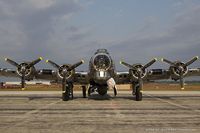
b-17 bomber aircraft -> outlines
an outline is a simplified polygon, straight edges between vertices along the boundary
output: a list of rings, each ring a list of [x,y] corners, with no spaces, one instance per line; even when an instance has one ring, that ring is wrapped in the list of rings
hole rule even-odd
[[[165,70],[166,69],[151,69],[147,70],[148,66],[149,67],[158,60],[155,58],[146,64],[134,64],[132,65],[122,61],[120,63],[129,69],[125,72],[116,72],[114,62],[106,49],[98,49],[95,53],[91,58],[89,62],[89,72],[76,71],[75,69],[79,66],[85,62],[82,60],[74,64],[65,64],[59,65],[54,62],[50,60],[46,60],[46,62],[53,66],[56,70],[46,69],[41,69],[37,70],[34,66],[42,60],[41,57],[31,62],[26,62],[18,63],[10,59],[6,58],[5,61],[12,65],[16,67],[16,70],[4,69],[0,69],[0,76],[13,77],[17,77],[21,78],[21,86],[23,90],[25,86],[25,80],[42,79],[53,81],[57,81],[58,83],[62,83],[62,100],[65,101],[73,99],[73,85],[78,84],[82,85],[82,94],[85,99],[88,92],[88,96],[92,95],[93,92],[97,92],[98,94],[103,95],[107,94],[108,88],[113,89],[114,94],[116,97],[117,93],[116,84],[132,84],[132,93],[135,97],[135,101],[142,101],[142,94],[143,82],[146,81],[162,80],[165,79],[179,80],[180,82],[181,89],[184,89],[184,82],[183,78],[191,76],[200,76],[200,68],[193,69],[189,69],[188,66],[194,62],[199,58],[197,56],[193,58],[189,61],[185,63],[178,61],[170,61],[166,59],[160,59],[164,62],[169,63],[169,69]]]

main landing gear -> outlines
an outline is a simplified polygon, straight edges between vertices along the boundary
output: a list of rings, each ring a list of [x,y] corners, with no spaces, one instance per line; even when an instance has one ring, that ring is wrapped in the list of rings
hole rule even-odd
[[[62,94],[62,99],[63,101],[67,101],[71,99],[73,99],[73,84],[71,83],[67,83],[65,89]]]
[[[86,98],[86,89],[87,91],[86,86],[81,86],[82,88],[82,92],[83,98]]]
[[[73,83],[69,82],[70,83],[66,83],[66,85],[65,89],[62,94],[62,99],[63,101],[67,101],[71,99],[73,99]],[[135,97],[135,100],[138,101],[142,101],[142,99],[143,95],[142,97],[141,87],[138,85],[140,84],[134,83],[132,85],[132,91],[133,89],[132,93]],[[88,97],[86,95],[87,90],[86,86],[82,86],[82,92],[83,98],[84,98]],[[88,95],[89,97],[91,93],[95,91],[94,88],[95,88],[94,86],[90,86],[88,90]],[[105,95],[107,91],[104,89],[100,90],[102,91],[99,90],[99,94],[101,95]],[[117,95],[117,91],[116,93],[114,89],[114,94]]]
[[[135,100],[138,101],[142,101],[142,96],[143,98],[140,86],[137,84],[133,84],[132,87],[133,91],[132,94],[135,95]]]
[[[108,90],[107,86],[103,85],[98,87],[94,85],[90,85],[88,89],[88,97],[92,94],[90,93],[96,92],[100,95],[103,96],[107,94],[107,90]]]

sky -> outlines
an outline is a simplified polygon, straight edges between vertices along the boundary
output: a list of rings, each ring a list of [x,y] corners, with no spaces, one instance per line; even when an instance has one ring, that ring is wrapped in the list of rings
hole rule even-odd
[[[180,60],[185,62],[197,55],[200,56],[200,0],[111,0],[16,0],[0,0],[0,60],[0,68],[14,68],[5,62],[3,58],[7,57],[19,62],[33,60],[41,56],[45,59],[53,60],[59,64],[68,63],[74,63],[82,59],[87,62],[78,69],[83,70],[88,70],[88,62],[90,58],[98,48],[107,48],[116,63],[117,70],[126,70],[128,69],[118,64],[121,59],[131,64],[138,63],[146,63],[153,58],[166,58],[172,60]],[[157,62],[150,68],[168,68],[169,66],[164,63]],[[35,68],[53,68],[42,60]],[[200,67],[200,61],[196,61],[191,67]]]

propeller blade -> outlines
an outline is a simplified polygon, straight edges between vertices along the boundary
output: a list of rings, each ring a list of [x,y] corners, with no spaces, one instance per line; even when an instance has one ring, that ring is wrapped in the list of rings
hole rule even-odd
[[[166,59],[162,58],[161,61],[165,62],[171,65],[175,66],[174,62],[172,62]]]
[[[28,66],[29,67],[31,67],[38,63],[42,60],[44,59],[41,57],[39,57],[39,58],[31,62]]]
[[[76,63],[69,68],[68,71],[70,71],[74,69],[84,63],[84,60],[80,60],[82,61]]]
[[[60,66],[52,61],[50,60],[46,60],[46,63],[49,63],[54,67],[58,69],[60,68]]]
[[[19,64],[12,60],[7,58],[5,58],[5,62],[6,61],[10,64],[16,67],[20,66],[19,65]]]
[[[189,61],[186,63],[185,62],[185,66],[188,66],[195,62],[197,59],[198,61],[198,58],[200,57],[196,56],[194,57]]]
[[[121,64],[131,69],[133,68],[133,66],[123,61],[120,61],[120,65]]]
[[[154,58],[154,59],[150,61],[150,62],[145,65],[144,65],[142,69],[145,69],[149,67],[157,61],[157,58]]]

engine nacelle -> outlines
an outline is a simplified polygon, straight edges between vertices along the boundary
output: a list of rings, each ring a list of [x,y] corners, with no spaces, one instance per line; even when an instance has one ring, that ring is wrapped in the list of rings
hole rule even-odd
[[[172,75],[172,78],[177,79],[181,76],[180,75],[181,71],[182,71],[184,77],[188,72],[188,67],[184,64],[186,63],[180,62],[175,62],[175,65],[174,66],[170,66],[170,68],[169,69]]]
[[[133,67],[135,69],[129,69],[129,73],[133,79],[134,80],[138,80],[139,78],[139,73],[137,72],[141,72],[141,78],[143,79],[147,74],[147,70],[146,69],[142,69],[143,65],[139,64],[134,64]]]
[[[34,78],[34,73],[35,75],[36,70],[34,66],[28,68],[27,65],[28,67],[29,63],[24,62],[22,63],[17,67],[16,71],[19,77],[20,76],[21,78],[22,74],[22,69],[26,70],[25,71],[25,76],[24,74],[25,78],[25,79],[30,80]]]
[[[64,73],[66,73],[66,80],[68,80],[72,79],[74,74],[75,74],[75,70],[73,69],[69,71],[67,70],[72,66],[69,64],[65,64],[61,66],[60,66],[57,72],[57,75],[59,79],[63,79],[64,75],[63,77]]]

